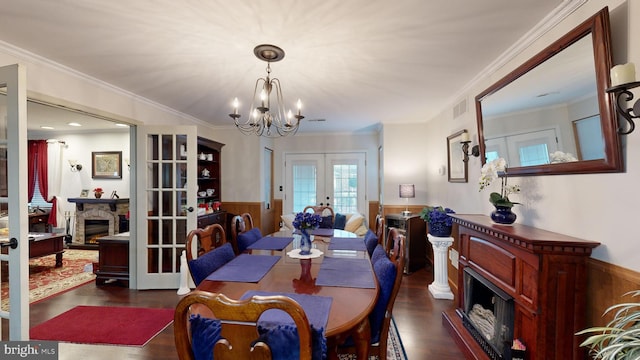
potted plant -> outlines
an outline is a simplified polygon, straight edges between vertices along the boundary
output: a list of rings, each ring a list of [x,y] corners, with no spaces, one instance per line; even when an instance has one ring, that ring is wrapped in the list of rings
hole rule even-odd
[[[579,332],[575,335],[593,334],[580,344],[580,346],[589,347],[591,355],[596,359],[609,360],[640,359],[640,303],[627,302],[614,305],[605,310],[605,314],[615,311],[614,317],[605,327],[592,327]],[[640,290],[627,292],[625,295],[640,296]]]
[[[508,185],[507,166],[505,159],[501,158],[497,158],[487,163],[482,167],[479,182],[479,190],[481,191],[489,186],[489,185],[500,177],[501,183],[500,192],[490,192],[489,201],[495,206],[496,210],[491,213],[491,217],[494,222],[501,224],[512,224],[516,219],[516,214],[511,211],[511,208],[519,202],[514,202],[509,199],[509,194],[519,193],[520,189],[519,185]]]
[[[449,237],[452,231],[453,219],[447,214],[452,214],[456,212],[449,208],[444,208],[441,206],[427,206],[420,212],[420,217],[427,222],[428,232],[432,235],[438,237]]]
[[[95,197],[96,198],[101,198],[101,197],[103,193],[103,189],[100,187],[96,187],[98,188],[93,189]]]

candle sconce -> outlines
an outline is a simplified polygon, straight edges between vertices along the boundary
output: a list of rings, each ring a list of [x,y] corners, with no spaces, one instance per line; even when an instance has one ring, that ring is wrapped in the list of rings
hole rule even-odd
[[[635,102],[632,108],[627,108],[626,102],[633,100],[635,95],[629,90],[640,86],[640,82],[637,81],[627,83],[610,87],[606,89],[606,93],[613,93],[615,96],[615,106],[616,110],[628,123],[627,129],[625,131],[623,126],[619,126],[618,133],[622,135],[627,135],[634,131],[635,127],[634,119],[640,118],[640,99]]]
[[[465,140],[467,141],[461,141],[462,147],[463,156],[463,160],[465,163],[469,161],[469,156],[471,155],[475,157],[479,157],[480,155],[479,145],[474,145],[471,149],[471,153],[469,153],[469,148],[471,141],[469,140]]]

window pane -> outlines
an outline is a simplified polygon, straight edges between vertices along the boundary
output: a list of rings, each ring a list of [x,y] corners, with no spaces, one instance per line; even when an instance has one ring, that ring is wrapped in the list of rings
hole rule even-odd
[[[315,165],[311,164],[294,164],[293,167],[293,212],[301,212],[307,205],[316,205],[316,178],[317,170]]]
[[[341,164],[339,165],[333,165],[333,183],[334,187],[333,200],[333,207],[335,212],[342,213],[356,213],[358,210],[357,206],[358,186],[357,175],[358,166],[355,164]]]

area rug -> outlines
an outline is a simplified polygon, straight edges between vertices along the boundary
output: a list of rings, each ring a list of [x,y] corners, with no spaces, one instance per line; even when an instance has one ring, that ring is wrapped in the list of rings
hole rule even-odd
[[[77,306],[65,312],[30,329],[30,339],[89,344],[102,344],[132,346],[143,346],[154,337],[172,323],[175,309],[164,309],[125,307]]]
[[[407,360],[407,356],[399,334],[394,320],[392,317],[388,336],[387,349],[387,360]],[[339,355],[339,360],[356,360],[356,354],[346,354],[344,355]],[[376,360],[379,358],[376,356],[370,356],[368,360]]]
[[[65,292],[94,280],[95,276],[92,271],[92,263],[97,261],[97,256],[98,252],[95,250],[86,250],[66,249],[63,255],[63,266],[55,268],[55,256],[52,255],[29,260],[29,302],[32,303],[60,293]],[[1,298],[1,310],[8,310],[9,292],[8,281],[2,281],[0,286]]]

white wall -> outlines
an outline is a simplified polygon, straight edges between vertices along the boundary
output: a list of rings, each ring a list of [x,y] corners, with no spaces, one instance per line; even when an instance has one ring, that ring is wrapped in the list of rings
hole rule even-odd
[[[601,243],[594,251],[593,257],[640,272],[640,252],[634,224],[640,214],[640,193],[636,190],[640,179],[640,131],[635,132],[623,138],[626,172],[611,174],[561,175],[514,178],[510,181],[521,184],[523,191],[521,195],[514,196],[513,200],[524,202],[514,208],[518,216],[517,222]],[[449,206],[459,213],[476,213],[489,214],[493,209],[488,200],[489,191],[478,192],[478,180],[481,164],[479,158],[471,158],[469,165],[469,182],[465,184],[448,183],[446,176],[435,175],[432,167],[446,163],[445,141],[447,136],[463,128],[469,129],[473,143],[477,144],[477,130],[475,112],[472,101],[475,96],[561,36],[608,4],[611,17],[614,64],[630,61],[640,65],[640,6],[640,2],[593,0],[585,4],[498,71],[489,75],[465,93],[453,94],[458,98],[470,99],[470,111],[457,119],[453,119],[451,109],[447,109],[426,124],[421,141],[426,142],[425,151],[403,153],[396,147],[400,144],[419,141],[416,136],[400,141],[401,126],[384,126],[385,166],[385,194],[397,191],[397,185],[387,183],[386,179],[393,170],[389,168],[396,161],[429,164],[422,172],[427,190],[426,203]],[[395,148],[391,154],[389,148]],[[628,24],[628,28],[621,25]]]

